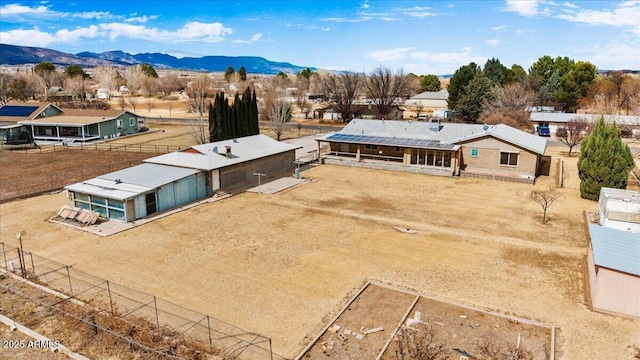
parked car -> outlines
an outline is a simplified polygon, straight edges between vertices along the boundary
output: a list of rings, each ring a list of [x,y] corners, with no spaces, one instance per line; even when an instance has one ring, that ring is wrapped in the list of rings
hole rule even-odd
[[[538,130],[538,132],[539,136],[548,137],[551,135],[550,130],[548,126],[540,126]]]

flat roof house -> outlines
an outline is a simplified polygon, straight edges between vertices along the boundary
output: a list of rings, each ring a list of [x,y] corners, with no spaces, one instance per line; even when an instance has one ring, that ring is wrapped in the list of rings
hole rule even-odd
[[[466,175],[527,182],[532,184],[540,173],[543,154],[546,148],[546,140],[505,125],[491,125],[431,122],[367,120],[357,119],[352,121],[339,132],[329,134],[317,139],[319,148],[323,143],[328,144],[329,152],[322,158],[325,163],[394,170],[445,176]]]
[[[266,178],[292,174],[295,167],[295,151],[299,146],[278,142],[264,135],[255,135],[241,138],[194,146],[182,151],[162,155],[145,160],[144,164],[100,176],[92,179],[66,186],[74,206],[99,212],[102,217],[121,221],[129,222],[211,196],[216,192],[252,186],[258,181],[254,173],[266,174]]]

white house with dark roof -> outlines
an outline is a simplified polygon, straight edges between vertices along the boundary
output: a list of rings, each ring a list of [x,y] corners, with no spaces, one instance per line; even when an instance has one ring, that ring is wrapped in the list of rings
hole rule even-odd
[[[546,148],[546,139],[521,131],[503,124],[495,125],[431,122],[367,120],[357,119],[352,121],[340,131],[318,138],[319,148],[323,144],[328,144],[328,151],[323,160],[326,163],[386,169],[445,176],[469,175],[527,182],[532,183],[540,173],[543,155]]]

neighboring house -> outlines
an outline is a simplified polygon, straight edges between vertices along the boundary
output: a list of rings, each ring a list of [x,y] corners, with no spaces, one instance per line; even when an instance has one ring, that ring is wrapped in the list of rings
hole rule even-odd
[[[108,139],[139,132],[139,122],[144,122],[144,117],[139,116],[129,111],[123,111],[114,116],[108,116],[108,111],[103,111],[104,116],[91,116],[88,111],[85,115],[66,115],[66,114],[49,117],[42,117],[31,120],[21,121],[19,123],[28,127],[35,140],[48,141],[79,141],[83,142],[101,139]]]
[[[354,105],[354,112],[357,113],[356,118],[365,119],[377,119],[400,120],[403,118],[403,110],[397,106],[390,106],[389,111],[385,114],[378,113],[378,108],[374,104],[364,105],[360,105]],[[323,120],[342,120],[342,116],[330,106],[326,106],[318,110]]]
[[[53,104],[33,104],[29,103],[23,104],[15,104],[11,103],[0,106],[0,141],[5,144],[10,145],[28,144],[33,140],[30,132],[31,128],[18,122],[57,115],[63,112],[60,108]]]
[[[598,205],[599,224],[602,226],[635,233],[640,234],[640,195],[637,191],[602,187],[600,193]],[[640,235],[638,239],[640,245]]]
[[[266,174],[267,178],[287,173],[293,173],[295,166],[295,151],[299,146],[276,141],[265,135],[256,135],[194,146],[185,150],[162,155],[144,160],[144,162],[195,169],[205,171],[209,180],[209,189],[211,193],[220,190],[224,191],[257,183],[257,177],[254,173]]]
[[[427,109],[447,109],[448,107],[447,101],[449,96],[448,90],[444,89],[437,92],[429,92],[429,91],[418,94],[410,98],[405,101],[404,105],[408,106],[417,107],[421,107]]]
[[[373,120],[356,119],[352,121],[340,131],[317,139],[319,149],[324,143],[329,145],[329,151],[322,160],[326,163],[394,170],[445,176],[468,175],[527,182],[532,184],[541,172],[542,158],[546,148],[546,140],[505,125],[487,125],[455,123]]]
[[[552,134],[555,134],[558,128],[563,127],[568,122],[575,118],[580,118],[585,119],[593,123],[595,123],[603,115],[589,114],[566,113],[550,112],[530,112],[530,120],[533,122],[536,129],[542,126],[548,126]],[[630,116],[608,115],[604,115],[605,122],[610,123],[614,122],[618,125],[623,125],[630,126],[637,129],[636,131],[640,131],[640,116]]]
[[[600,192],[598,207],[598,221],[588,225],[590,239],[588,253],[588,268],[591,300],[594,310],[609,312],[630,316],[640,317],[640,192],[603,187]]]
[[[236,139],[194,146],[183,151],[171,153],[147,159],[144,164],[101,176],[65,187],[75,206],[99,212],[104,217],[126,222],[132,221],[210,196],[216,192],[257,185],[257,173],[264,174],[266,178],[292,174],[294,170],[295,150],[301,147],[275,141],[264,135],[255,135]]]

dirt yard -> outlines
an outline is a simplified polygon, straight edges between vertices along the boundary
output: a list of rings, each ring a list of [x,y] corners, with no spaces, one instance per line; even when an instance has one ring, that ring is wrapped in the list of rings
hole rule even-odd
[[[592,312],[588,305],[586,269],[587,242],[583,211],[596,209],[596,203],[579,198],[576,157],[565,159],[567,174],[562,199],[550,208],[551,222],[541,225],[541,208],[527,199],[531,190],[554,182],[552,178],[542,178],[535,186],[471,178],[447,178],[323,165],[302,172],[309,182],[275,195],[244,193],[215,203],[202,205],[107,238],[46,222],[67,201],[64,193],[45,195],[0,205],[0,240],[15,247],[15,233],[25,230],[24,247],[34,252],[110,280],[147,292],[272,338],[275,352],[290,358],[296,355],[349,300],[368,278],[468,305],[542,322],[557,327],[556,351],[559,359],[631,359],[629,348],[640,340],[640,321]],[[409,227],[418,231],[417,235],[399,232],[393,226]]]

